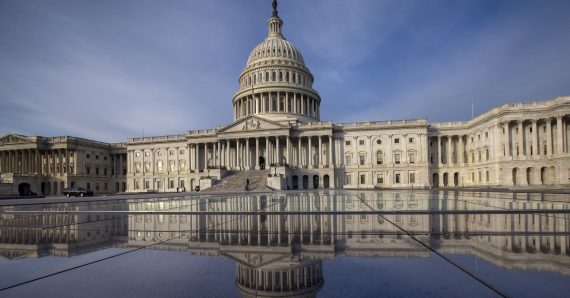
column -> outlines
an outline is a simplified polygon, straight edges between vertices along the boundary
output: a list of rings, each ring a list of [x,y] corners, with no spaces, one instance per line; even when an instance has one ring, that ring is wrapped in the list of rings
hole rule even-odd
[[[518,122],[518,131],[519,133],[518,138],[519,136],[518,143],[518,155],[520,156],[524,156],[524,131],[523,122],[524,121],[520,120]]]
[[[309,168],[312,168],[313,166],[313,160],[311,152],[312,151],[311,136],[309,136],[308,139],[308,154]]]
[[[302,139],[299,135],[298,140],[298,153],[297,164],[298,166],[302,166],[303,165],[302,158],[302,143],[301,141]]]
[[[539,133],[537,123],[538,120],[537,119],[533,119],[532,121],[533,141],[532,140],[533,147],[532,154],[533,156],[537,156],[540,155],[540,150]]]
[[[269,159],[269,138],[267,137],[265,137],[265,157],[266,169],[268,169],[271,162]]]
[[[286,155],[286,159],[285,163],[288,164],[292,164],[291,161],[291,142],[290,137],[288,134],[286,137],[286,150],[287,154]]]
[[[331,134],[330,136],[328,136],[329,147],[328,158],[328,165],[332,167],[334,167],[333,164],[333,139]]]
[[[438,145],[438,152],[437,161],[439,166],[443,165],[442,164],[442,153],[441,138],[438,136],[435,137]]]
[[[451,135],[447,137],[448,141],[448,144],[446,149],[447,153],[447,158],[446,162],[448,166],[452,165],[453,164],[452,157],[452,147],[453,147],[452,143],[453,135],[452,137]]]
[[[495,126],[495,131],[497,142],[494,153],[495,157],[494,158],[498,160],[498,157],[500,157],[504,156],[504,152],[503,150],[504,146],[503,141],[503,127],[501,123],[497,123],[496,128]]]
[[[256,149],[255,153],[254,160],[255,169],[258,170],[260,169],[259,160],[259,137],[256,137]]]
[[[319,168],[321,168],[323,167],[322,156],[322,136],[318,136],[318,162]]]
[[[552,155],[553,152],[552,147],[552,129],[551,120],[552,119],[548,118],[546,120],[546,125],[547,131],[546,129],[547,150],[547,154],[545,155]]]
[[[65,149],[65,163],[66,171],[67,175],[70,175],[70,167],[69,154],[69,150],[67,149]]]
[[[556,154],[560,156],[563,152],[563,143],[564,145],[563,136],[563,128],[562,130],[563,125],[563,121],[562,116],[558,116],[556,117],[557,121],[557,146]]]
[[[245,155],[246,161],[245,165],[249,171],[250,168],[251,170],[251,158],[250,153],[249,138],[247,138],[246,141],[246,150]]]
[[[459,152],[456,153],[457,164],[460,165],[464,164],[463,163],[464,152],[463,139],[463,135],[459,135],[459,140],[458,138],[459,143],[458,144]]]
[[[279,166],[280,165],[282,160],[281,158],[280,149],[280,145],[279,141],[280,137],[278,136],[276,136],[276,162]]]

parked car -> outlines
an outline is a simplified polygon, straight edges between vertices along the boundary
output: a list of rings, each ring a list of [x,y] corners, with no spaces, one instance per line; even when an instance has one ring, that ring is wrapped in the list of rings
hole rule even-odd
[[[82,197],[87,196],[93,196],[94,194],[92,190],[83,188],[66,188],[65,190],[64,188],[63,194],[68,197],[73,196],[78,196]]]

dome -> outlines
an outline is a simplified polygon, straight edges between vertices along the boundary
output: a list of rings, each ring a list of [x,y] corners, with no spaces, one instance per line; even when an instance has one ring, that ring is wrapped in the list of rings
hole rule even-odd
[[[304,60],[302,55],[298,49],[290,42],[283,38],[277,37],[273,37],[265,39],[265,41],[256,46],[249,56],[247,63],[248,66],[253,64],[257,62],[261,62],[266,59],[269,60],[273,60],[277,59],[286,60],[299,64],[304,65]]]
[[[277,1],[273,0],[273,13],[267,22],[269,28],[269,32],[265,40],[256,46],[249,55],[246,66],[239,78],[239,88],[232,100],[235,122],[253,115],[273,121],[285,123],[297,122],[309,122],[320,121],[320,96],[317,91],[313,89],[314,78],[310,71],[305,65],[303,56],[297,48],[283,36],[282,31],[283,22],[280,18],[277,11]]]

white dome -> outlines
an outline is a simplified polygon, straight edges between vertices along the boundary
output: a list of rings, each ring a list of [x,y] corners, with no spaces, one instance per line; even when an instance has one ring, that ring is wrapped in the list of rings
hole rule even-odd
[[[277,37],[272,37],[267,39],[254,48],[249,57],[247,63],[248,66],[257,62],[260,62],[266,59],[269,60],[288,60],[295,63],[300,64],[304,66],[304,60],[302,55],[298,49],[290,42],[283,38]]]

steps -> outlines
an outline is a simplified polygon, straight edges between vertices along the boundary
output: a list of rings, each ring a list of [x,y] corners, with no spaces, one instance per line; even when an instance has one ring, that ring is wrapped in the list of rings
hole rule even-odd
[[[269,190],[266,185],[267,183],[267,178],[269,174],[269,170],[252,170],[248,171],[238,171],[230,172],[229,175],[224,178],[218,183],[212,187],[203,191],[208,192],[237,192],[244,191],[247,178],[250,182],[249,187],[249,191],[262,191]]]

